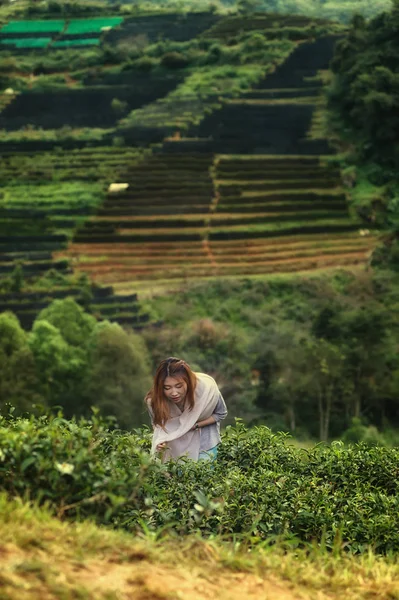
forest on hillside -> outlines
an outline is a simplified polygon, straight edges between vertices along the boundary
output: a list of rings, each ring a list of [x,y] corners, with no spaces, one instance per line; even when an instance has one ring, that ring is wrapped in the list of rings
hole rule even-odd
[[[337,149],[341,153],[343,173],[355,208],[365,222],[379,227],[386,231],[384,242],[374,254],[373,264],[386,265],[398,270],[399,184],[398,175],[399,157],[397,140],[399,135],[399,77],[398,68],[399,46],[399,5],[397,1],[390,13],[383,13],[368,22],[360,16],[354,19],[348,34],[337,45],[335,56],[331,64],[333,76],[329,90],[330,128],[332,135],[336,137]]]
[[[234,12],[248,13],[259,12],[290,14],[300,14],[318,18],[337,20],[347,24],[355,14],[361,14],[366,18],[370,18],[383,11],[389,10],[392,6],[392,0],[144,0],[114,1],[110,2],[98,0],[94,2],[80,3],[62,0],[49,0],[45,2],[37,3],[30,2],[15,6],[11,5],[6,1],[0,3],[9,12],[17,14],[35,15],[44,14],[81,14],[87,15],[102,12],[106,14],[111,11],[115,13],[120,12],[126,14],[137,14],[141,12],[177,11],[182,12],[210,10],[223,13]]]
[[[122,428],[136,427],[149,422],[142,399],[150,386],[151,376],[160,360],[169,355],[183,356],[195,370],[207,372],[216,378],[229,406],[228,423],[239,417],[249,424],[266,424],[276,430],[291,431],[296,437],[326,440],[343,436],[347,441],[361,439],[389,445],[397,441],[395,430],[399,425],[399,364],[397,350],[399,339],[397,308],[399,304],[399,279],[386,270],[353,274],[342,270],[334,276],[295,277],[261,281],[247,279],[188,284],[184,290],[159,296],[147,301],[147,308],[164,321],[162,327],[150,327],[137,334],[105,321],[100,323],[71,299],[55,301],[37,316],[31,331],[24,331],[14,315],[4,312],[0,317],[0,359],[3,374],[0,386],[0,408],[6,414],[12,404],[19,414],[26,411],[40,414],[50,408],[61,407],[66,417],[89,415],[94,404],[105,414],[113,415]]]
[[[280,12],[286,14],[301,14],[328,19],[334,19],[344,22],[348,22],[355,13],[362,14],[364,17],[369,18],[383,11],[389,10],[392,5],[391,0],[284,0],[237,0],[236,6],[241,10],[252,10],[259,11]],[[228,0],[220,0],[224,4],[229,4]]]

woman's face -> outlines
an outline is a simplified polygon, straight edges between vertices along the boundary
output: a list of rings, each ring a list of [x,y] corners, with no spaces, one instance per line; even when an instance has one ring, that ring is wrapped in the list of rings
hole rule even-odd
[[[167,376],[164,382],[164,393],[167,399],[171,400],[173,402],[178,403],[184,400],[187,392],[187,383],[181,378],[175,378],[171,376]]]

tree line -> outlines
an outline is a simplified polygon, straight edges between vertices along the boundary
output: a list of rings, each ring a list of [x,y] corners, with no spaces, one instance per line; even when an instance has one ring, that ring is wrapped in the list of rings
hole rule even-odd
[[[317,18],[336,20],[347,24],[355,14],[360,14],[366,18],[370,18],[383,11],[388,11],[392,5],[391,0],[346,0],[342,1],[336,0],[237,0],[236,5],[240,11],[256,11],[275,12],[287,14],[301,14],[311,16]],[[222,0],[223,3],[230,4],[229,0]]]
[[[340,437],[351,428],[354,420],[359,432],[366,433],[361,427],[376,427],[380,430],[399,428],[399,330],[397,316],[399,301],[399,280],[392,272],[383,270],[356,274],[341,272],[331,276],[276,281],[232,280],[192,284],[168,297],[154,298],[151,308],[155,316],[162,314],[165,325],[155,328],[150,327],[137,334],[107,321],[99,322],[72,299],[56,300],[39,314],[30,332],[23,330],[14,314],[0,314],[0,412],[6,413],[10,404],[20,413],[40,411],[49,407],[61,407],[66,416],[87,416],[95,405],[106,415],[113,415],[120,426],[128,429],[148,422],[143,399],[151,384],[151,376],[160,360],[171,355],[181,356],[197,371],[207,372],[216,378],[229,406],[228,423],[239,417],[249,424],[263,423],[276,430],[289,430],[296,436],[325,440]]]
[[[337,43],[335,55],[331,65],[333,77],[329,92],[330,129],[343,158],[343,166],[354,207],[370,226],[385,230],[384,242],[373,255],[373,264],[383,264],[395,270],[399,270],[399,155],[397,141],[399,134],[399,76],[397,66],[399,58],[399,1],[395,0],[391,10],[383,13],[368,21],[359,15],[352,21],[348,34]]]
[[[147,420],[144,411],[143,398],[150,386],[150,363],[146,346],[138,334],[124,331],[118,324],[105,321],[99,322],[91,315],[85,312],[72,298],[57,300],[39,313],[30,332],[25,331],[14,314],[10,312],[0,313],[0,411],[6,413],[11,405],[20,413],[29,412],[41,412],[49,408],[61,407],[66,417],[90,415],[92,406],[97,406],[104,414],[113,415],[121,425],[128,428],[141,425]]]

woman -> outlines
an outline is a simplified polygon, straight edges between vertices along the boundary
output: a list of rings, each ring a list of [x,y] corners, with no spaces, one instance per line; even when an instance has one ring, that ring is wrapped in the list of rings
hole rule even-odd
[[[201,373],[194,373],[185,361],[171,356],[161,362],[155,374],[153,385],[145,399],[151,418],[154,430],[152,444],[152,453],[163,451],[163,460],[185,456],[195,460],[216,457],[217,451],[217,446],[220,442],[220,421],[228,415],[224,400],[214,379],[208,375]]]

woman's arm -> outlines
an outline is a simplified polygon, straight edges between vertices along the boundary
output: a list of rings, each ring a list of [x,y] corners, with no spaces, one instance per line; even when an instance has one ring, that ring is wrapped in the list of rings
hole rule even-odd
[[[227,415],[227,408],[224,400],[222,394],[220,394],[218,402],[216,406],[213,414],[208,418],[198,422],[193,428],[194,430],[198,424],[199,429],[200,428],[219,422],[224,419]]]
[[[151,401],[148,397],[145,401],[145,402],[148,412],[151,422],[152,427],[153,429],[155,428],[154,421],[154,417],[151,405]]]
[[[216,420],[213,414],[210,417],[202,421],[197,422],[193,429],[197,429],[197,425],[199,429],[200,428],[216,423]]]

